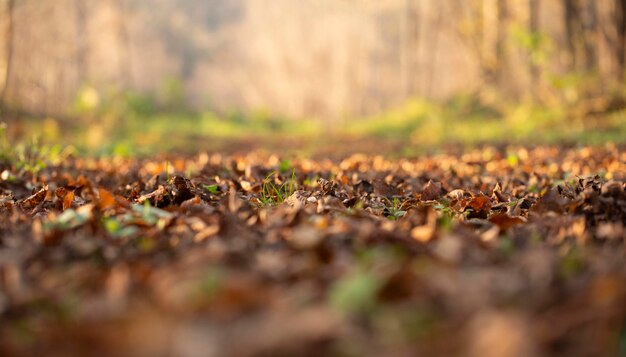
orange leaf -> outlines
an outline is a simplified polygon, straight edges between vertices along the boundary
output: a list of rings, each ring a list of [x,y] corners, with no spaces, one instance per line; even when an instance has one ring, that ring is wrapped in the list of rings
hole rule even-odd
[[[98,191],[100,199],[98,204],[100,208],[101,209],[105,209],[113,207],[116,205],[116,201],[114,196],[108,191],[102,188],[99,188]]]
[[[73,191],[70,191],[64,196],[62,206],[63,210],[65,210],[69,208],[71,208],[72,203],[74,199],[75,195]]]
[[[491,203],[490,198],[484,195],[480,195],[472,198],[468,205],[476,212],[485,211],[489,210],[491,207]]]
[[[489,217],[489,221],[495,224],[502,230],[507,230],[512,227],[519,224],[525,223],[526,221],[525,217],[516,216],[512,217],[505,213],[494,214]]]

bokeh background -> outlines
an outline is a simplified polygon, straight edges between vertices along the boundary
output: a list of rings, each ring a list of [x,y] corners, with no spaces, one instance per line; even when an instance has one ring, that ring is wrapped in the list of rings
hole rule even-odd
[[[404,151],[447,144],[514,143],[600,144],[609,141],[620,144],[626,141],[626,88],[624,84],[626,61],[626,0],[301,0],[0,0],[0,96],[5,134],[15,141],[36,137],[43,141],[66,143],[91,152],[124,154],[175,149],[192,150],[223,142],[273,144],[327,146],[332,142],[369,147],[372,141],[394,143]]]

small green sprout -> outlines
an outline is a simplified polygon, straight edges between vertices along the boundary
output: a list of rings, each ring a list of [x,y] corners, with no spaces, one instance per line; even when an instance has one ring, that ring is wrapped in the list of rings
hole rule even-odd
[[[262,206],[271,206],[279,204],[283,202],[297,190],[297,184],[295,170],[294,168],[290,179],[279,186],[274,183],[271,177],[278,173],[275,171],[270,173],[263,181],[260,195],[258,199]]]
[[[214,184],[210,185],[202,185],[204,186],[202,187],[210,193],[215,195],[219,194],[220,190],[219,186],[217,184]]]
[[[405,216],[407,211],[405,206],[409,201],[400,202],[399,198],[394,198],[391,200],[386,197],[382,197],[387,203],[387,205],[383,206],[383,215],[391,220],[396,220],[401,218]]]

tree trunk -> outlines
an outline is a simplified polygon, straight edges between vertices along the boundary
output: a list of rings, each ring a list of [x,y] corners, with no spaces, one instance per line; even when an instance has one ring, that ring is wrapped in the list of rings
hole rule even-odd
[[[626,0],[616,0],[615,5],[615,23],[617,36],[616,37],[616,41],[614,47],[614,51],[616,63],[616,73],[620,81],[624,76],[624,71],[626,67]]]
[[[415,0],[405,0],[404,13],[402,16],[401,30],[403,39],[401,44],[402,48],[401,70],[404,77],[402,80],[402,94],[406,97],[413,95],[415,91],[415,74],[417,62],[416,58],[419,50],[419,30],[418,26],[419,22],[417,5]]]
[[[86,41],[86,19],[87,13],[85,5],[85,0],[74,0],[74,6],[76,38],[76,48],[75,59],[78,85],[82,85],[87,77],[87,71],[86,54],[87,50]]]
[[[431,49],[429,52],[430,59],[429,57],[428,74],[426,83],[426,94],[428,98],[432,98],[434,93],[434,87],[436,71],[436,67],[439,49],[439,45],[441,26],[443,20],[443,16],[441,8],[437,6],[438,7],[434,8],[435,14],[434,26],[429,30],[434,31],[431,44]]]
[[[579,0],[563,0],[564,11],[564,21],[566,33],[566,38],[570,63],[570,71],[585,70],[589,72],[597,69],[598,62],[597,51],[597,4],[595,0],[587,0],[583,3]]]
[[[0,106],[6,106],[6,95],[8,87],[12,66],[13,48],[14,28],[14,18],[13,20],[15,0],[0,0],[0,43],[2,47],[0,50]]]
[[[481,45],[480,49],[482,62],[482,77],[487,83],[492,84],[496,82],[498,69],[498,56],[497,52],[498,40],[498,0],[481,0],[478,9],[480,15],[478,22],[480,25],[479,38]]]
[[[597,57],[596,48],[598,39],[597,32],[597,7],[596,0],[587,0],[585,15],[582,22],[582,28],[584,44],[585,58],[585,67],[587,71],[594,71],[597,67]]]
[[[534,36],[539,32],[539,0],[529,0],[529,29],[530,33]],[[530,60],[530,67],[529,65],[531,84],[531,92],[536,94],[535,88],[538,83],[539,77],[539,69],[537,64],[534,59],[533,53],[531,53]],[[536,49],[532,49],[533,52]]]
[[[507,0],[498,0],[497,5],[497,33],[496,48],[495,50],[497,63],[495,73],[496,81],[501,87],[503,84],[503,74],[506,68],[506,63],[505,44],[507,37],[508,13]]]
[[[119,73],[120,86],[133,88],[134,82],[134,76],[131,44],[127,26],[127,9],[125,0],[115,0],[116,9],[116,22],[118,41],[119,65],[118,69]]]
[[[566,38],[570,63],[570,70],[575,71],[578,67],[577,41],[579,24],[579,9],[577,0],[563,0],[564,12],[564,19],[566,34]]]

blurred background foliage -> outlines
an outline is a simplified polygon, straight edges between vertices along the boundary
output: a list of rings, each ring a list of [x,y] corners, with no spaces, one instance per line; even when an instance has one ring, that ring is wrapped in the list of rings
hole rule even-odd
[[[218,149],[223,142],[234,142],[243,147],[260,143],[282,148],[288,144],[312,149],[340,142],[399,142],[405,152],[449,144],[514,143],[552,143],[599,144],[609,141],[626,143],[626,0],[388,0],[303,0],[153,0],[0,0],[0,121],[6,123],[3,140],[30,142],[34,136],[49,144],[70,144],[90,153],[128,155],[171,150]]]

